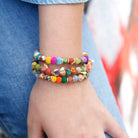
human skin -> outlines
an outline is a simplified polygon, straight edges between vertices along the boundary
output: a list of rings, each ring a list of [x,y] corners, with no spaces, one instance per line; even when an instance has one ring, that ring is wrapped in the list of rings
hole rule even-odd
[[[37,79],[37,80],[31,92],[29,103],[29,107],[27,120],[28,130],[28,138],[44,138],[44,131],[48,136],[50,138],[105,138],[104,132],[106,132],[115,138],[129,138],[124,131],[110,114],[101,102],[97,96],[95,91],[92,85],[88,79],[83,81],[69,84],[59,84],[48,81]],[[39,5],[39,40],[40,52],[45,55],[49,56],[72,57],[80,57],[82,54],[82,22],[84,3],[78,3],[76,4],[69,4],[43,5]],[[49,67],[58,68],[58,65],[51,66]]]

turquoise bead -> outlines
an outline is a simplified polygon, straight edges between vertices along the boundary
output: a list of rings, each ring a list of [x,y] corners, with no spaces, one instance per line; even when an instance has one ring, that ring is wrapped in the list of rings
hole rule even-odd
[[[42,56],[42,54],[38,54],[36,57],[36,60],[39,60],[39,56]]]
[[[77,82],[79,79],[80,78],[76,75],[73,76],[74,82]]]
[[[63,59],[59,57],[58,57],[56,62],[57,62],[58,65],[63,63]]]
[[[66,75],[68,76],[72,74],[70,73],[72,73],[70,69],[66,69]]]

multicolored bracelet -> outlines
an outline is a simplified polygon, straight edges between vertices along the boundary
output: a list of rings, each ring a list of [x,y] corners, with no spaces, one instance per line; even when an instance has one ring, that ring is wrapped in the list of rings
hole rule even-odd
[[[46,80],[59,83],[70,83],[79,81],[83,81],[83,80],[88,78],[90,76],[90,72],[84,73],[86,72],[83,73],[82,71],[82,73],[78,75],[69,76],[65,77],[67,76],[60,77],[62,76],[45,75],[46,74],[42,73],[39,71],[36,72],[36,70],[33,70],[33,74],[38,78],[43,79],[41,80]]]
[[[59,58],[53,57],[48,57],[41,55],[39,49],[34,52],[34,57],[32,59],[32,71],[33,73],[36,77],[41,79],[50,81],[60,83],[70,83],[74,82],[81,81],[88,78],[90,75],[90,71],[92,68],[92,62],[94,62],[93,60],[89,59],[89,58],[88,54],[84,53],[82,57],[78,58],[65,58],[57,57]],[[83,66],[79,67],[71,67],[70,69],[66,69],[63,67],[62,67],[59,69],[52,69],[48,67],[48,64],[59,64],[57,65],[64,64],[74,64],[78,65],[79,64],[83,64]],[[44,62],[44,66],[41,66],[43,65],[38,62]]]
[[[34,52],[34,57],[37,61],[41,61],[46,63],[47,64],[59,64],[57,65],[64,64],[78,64],[76,65],[81,64],[87,64],[89,60],[89,58],[88,54],[84,53],[83,52],[83,56],[79,58],[70,58],[72,57],[68,58],[54,57],[48,57],[44,56],[41,54],[40,53],[39,49]]]
[[[45,74],[46,75],[62,76],[67,76],[74,75],[78,74],[82,72],[89,72],[92,68],[92,61],[90,60],[86,65],[79,67],[71,67],[71,69],[66,69],[63,67],[59,68],[61,69],[57,69],[51,70],[53,69],[47,67],[49,66],[45,64],[44,65],[43,67],[41,64],[38,63],[40,62],[32,61],[32,70],[40,71],[41,72]]]

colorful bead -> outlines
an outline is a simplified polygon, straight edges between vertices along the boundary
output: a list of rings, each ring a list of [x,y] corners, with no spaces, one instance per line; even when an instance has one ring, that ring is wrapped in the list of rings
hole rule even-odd
[[[42,54],[39,54],[35,57],[38,62],[40,56],[42,56]]]
[[[85,57],[81,57],[83,61],[83,63],[87,63],[87,58]]]
[[[57,83],[61,83],[62,79],[59,75],[56,80]]]
[[[63,76],[62,79],[62,83],[66,83],[67,81],[67,77]]]
[[[46,59],[46,57],[45,56],[41,56],[40,59],[43,63]]]
[[[72,71],[70,69],[66,69],[66,74],[67,76],[71,75]]]
[[[91,69],[90,66],[86,66],[86,70],[88,73]]]
[[[46,62],[47,64],[51,64],[51,57],[46,57],[45,63]]]
[[[68,58],[63,58],[63,62],[64,64],[68,64],[69,63]]]
[[[84,79],[84,75],[79,74],[78,77],[79,77],[79,81],[85,80]]]
[[[72,67],[71,70],[72,74],[76,74],[76,72],[77,72],[75,67]]]
[[[92,62],[88,62],[88,64],[92,70]]]
[[[48,67],[48,65],[44,63],[44,65],[47,69]]]
[[[87,64],[89,60],[88,56],[83,56],[87,59],[86,64]]]
[[[81,60],[79,58],[75,58],[75,64],[80,64]]]
[[[32,69],[36,69],[35,68],[37,64],[37,62],[33,62],[32,65]]]
[[[78,74],[82,71],[81,67],[76,67],[77,73]]]
[[[59,69],[54,69],[54,71],[52,71],[52,75],[57,76],[59,76],[59,72],[60,74]]]
[[[89,57],[87,53],[83,52],[83,56],[85,56]]]
[[[83,60],[80,56],[79,61],[80,59],[80,64],[83,64]]]
[[[52,57],[51,59],[51,63],[54,64],[56,64],[57,60],[57,58],[56,57]]]
[[[50,79],[51,81],[51,76],[50,75],[46,75],[45,78],[45,79],[49,81]]]
[[[35,67],[36,70],[39,71],[40,71],[41,65],[39,64],[38,63]]]
[[[35,51],[34,53],[34,57],[35,59],[37,55],[41,53],[37,51]]]
[[[81,66],[82,72],[85,72],[86,71],[86,67],[85,66]]]
[[[74,64],[74,58],[69,58],[69,64]]]
[[[77,75],[73,75],[74,82],[76,82],[80,79],[79,78]]]
[[[57,59],[57,63],[58,65],[63,63],[63,59],[59,57]]]
[[[40,71],[45,73],[46,69],[46,67],[44,66],[40,68]]]
[[[74,81],[72,76],[68,76],[68,82],[71,83]]]
[[[45,79],[45,74],[44,73],[40,73],[39,78],[41,79]]]
[[[60,76],[65,76],[66,74],[65,68],[63,66],[60,70]]]
[[[88,78],[87,73],[88,72],[81,72],[82,75],[83,73],[84,79]]]
[[[45,72],[46,75],[51,75],[52,69],[48,68],[47,68]]]
[[[57,77],[56,76],[52,76],[51,79],[52,82],[56,82]]]

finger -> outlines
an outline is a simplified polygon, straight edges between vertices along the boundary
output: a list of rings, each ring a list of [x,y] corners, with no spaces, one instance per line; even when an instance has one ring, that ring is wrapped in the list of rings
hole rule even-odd
[[[106,127],[105,129],[106,133],[107,133],[114,138],[128,138],[127,134],[126,134],[119,124],[117,122],[111,115],[110,113],[107,113],[107,117],[106,124],[105,123]]]
[[[31,124],[28,123],[28,138],[44,138],[44,133],[40,125],[38,124],[33,124],[29,123]]]

